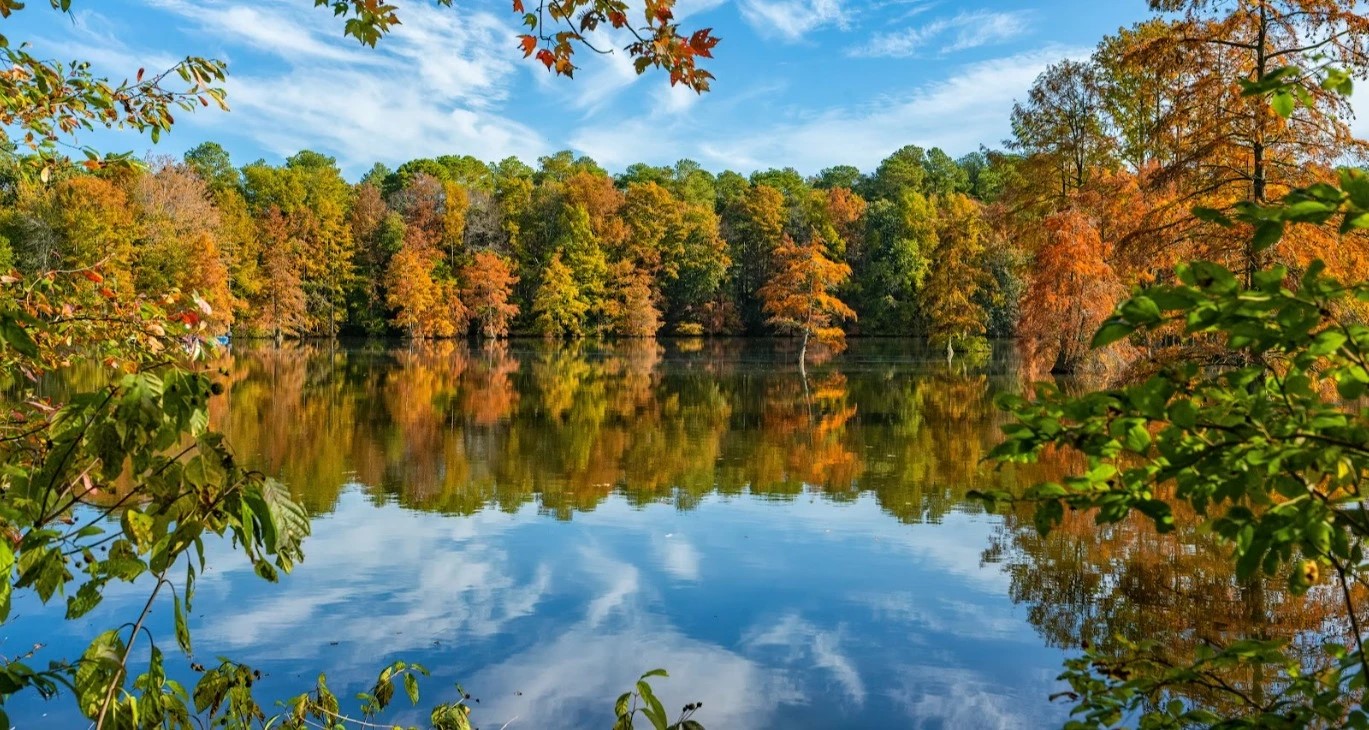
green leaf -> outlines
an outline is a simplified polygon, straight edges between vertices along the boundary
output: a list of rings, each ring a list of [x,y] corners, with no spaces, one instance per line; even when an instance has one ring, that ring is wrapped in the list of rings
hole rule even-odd
[[[309,519],[302,505],[294,501],[283,485],[277,480],[266,478],[245,490],[244,499],[256,517],[263,548],[269,553],[276,555],[279,565],[288,572],[294,563],[302,557],[301,544],[310,531]]]
[[[25,329],[18,323],[13,315],[8,313],[2,313],[0,317],[0,339],[21,354],[28,357],[37,357],[39,353],[35,342]]]
[[[417,677],[411,673],[404,675],[405,690],[412,704],[418,704],[419,698],[419,687]]]
[[[649,706],[644,709],[644,713],[651,722],[655,730],[667,730],[668,722],[666,712],[661,702],[657,699],[648,683],[644,681],[638,681],[636,685],[638,693]]]
[[[1278,243],[1283,238],[1285,225],[1283,221],[1264,221],[1257,226],[1251,243],[1256,251],[1263,251]]]
[[[129,508],[125,510],[122,516],[123,528],[125,533],[139,550],[145,550],[154,543],[154,519],[149,515],[136,509]]]
[[[1270,100],[1270,104],[1274,111],[1281,117],[1287,119],[1292,115],[1294,108],[1294,99],[1292,94],[1286,90],[1282,90],[1273,94]]]
[[[74,690],[81,711],[87,717],[93,720],[97,716],[110,687],[120,673],[119,669],[125,646],[117,631],[111,630],[98,635],[90,644],[82,656],[74,677]]]
[[[75,594],[68,598],[66,616],[69,620],[79,618],[87,613],[99,604],[102,598],[98,581],[88,581],[80,586]]]
[[[1225,214],[1218,210],[1212,208],[1199,206],[1192,209],[1192,214],[1200,220],[1216,224],[1225,227],[1230,227],[1234,225],[1233,221]]]
[[[1131,335],[1136,329],[1133,325],[1117,320],[1112,320],[1103,324],[1094,336],[1091,345],[1094,349],[1105,347]]]
[[[182,652],[188,655],[191,654],[192,649],[191,642],[191,634],[189,630],[186,616],[179,596],[175,596],[173,601],[174,631],[176,640]]]
[[[8,539],[0,539],[0,624],[8,619],[11,608],[15,560],[12,546]]]
[[[1334,330],[1326,330],[1317,334],[1308,348],[1308,352],[1314,355],[1321,356],[1329,355],[1336,352],[1349,340],[1344,333]]]

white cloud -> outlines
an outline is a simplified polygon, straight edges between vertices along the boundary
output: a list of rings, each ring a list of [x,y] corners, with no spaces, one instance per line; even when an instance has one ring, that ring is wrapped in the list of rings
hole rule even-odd
[[[744,0],[741,5],[742,16],[761,36],[776,37],[789,42],[798,41],[813,31],[831,25],[843,29],[847,27],[847,11],[843,6],[843,0]]]
[[[392,162],[447,153],[468,153],[487,160],[515,154],[529,160],[550,148],[539,132],[502,112],[524,66],[514,45],[517,30],[506,24],[504,17],[461,7],[446,9],[420,4],[405,5],[403,21],[373,50],[343,36],[339,25],[308,4],[285,0],[265,0],[248,7],[222,0],[143,0],[148,4],[179,19],[194,48],[219,49],[214,54],[231,59],[228,87],[231,114],[205,113],[181,121],[196,136],[239,136],[283,157],[306,147],[335,156],[344,170],[355,175],[378,159]],[[123,58],[147,55],[136,48],[120,51]],[[85,47],[99,44],[78,40],[83,57],[92,57]]]
[[[891,693],[891,699],[905,711],[909,728],[979,728],[985,730],[1008,730],[1012,728],[1060,726],[1058,708],[1040,706],[1040,698],[1059,688],[1060,683],[1053,681],[1049,674],[1030,676],[1031,688],[1026,697],[1014,696],[999,685],[971,670],[943,665],[909,665],[892,673],[900,686]]]
[[[787,651],[787,661],[790,665],[821,669],[829,673],[852,703],[858,706],[863,705],[867,696],[866,686],[854,663],[841,649],[842,639],[840,629],[834,631],[820,628],[791,611],[776,621],[757,624],[744,640],[745,646],[752,651],[769,647],[777,647]]]
[[[661,539],[653,541],[661,565],[667,573],[679,580],[686,581],[699,581],[702,557],[697,549],[684,537],[676,535],[668,535]]]
[[[875,35],[867,44],[849,50],[848,55],[860,57],[907,57],[929,53],[946,54],[1010,41],[1029,31],[1029,11],[998,12],[980,10],[960,13],[951,17],[937,19],[923,25]]]
[[[1040,71],[1063,58],[1087,57],[1088,49],[1051,47],[971,64],[947,72],[946,79],[857,104],[787,115],[778,107],[739,133],[729,107],[711,100],[692,109],[686,117],[672,118],[655,111],[638,117],[625,119],[611,127],[585,126],[571,137],[571,143],[603,164],[616,166],[638,161],[663,162],[662,149],[674,157],[691,157],[714,169],[747,170],[791,166],[807,174],[835,164],[850,164],[870,170],[883,158],[906,143],[941,147],[953,155],[968,153],[983,144],[994,146],[1010,134],[1009,116],[1014,99],[1023,97]],[[774,99],[747,99],[747,105],[767,104]]]
[[[233,601],[229,592],[238,580],[250,580],[251,567],[222,544],[212,543],[210,564],[219,568],[200,579],[199,606],[236,606],[194,630],[203,642],[247,657],[268,647],[272,658],[316,659],[323,653],[355,656],[355,666],[368,665],[385,652],[417,651],[438,642],[455,643],[463,637],[487,637],[503,632],[510,623],[533,612],[552,585],[552,568],[544,562],[526,571],[514,571],[512,557],[498,543],[498,536],[516,525],[520,517],[490,510],[459,520],[437,520],[393,507],[370,509],[360,491],[345,491],[334,513],[317,520],[305,562],[289,577],[289,590],[270,590]],[[355,585],[337,579],[340,575],[367,576],[371,589],[391,596],[382,615],[372,603],[356,600]],[[306,640],[298,635],[302,626],[317,627]]]

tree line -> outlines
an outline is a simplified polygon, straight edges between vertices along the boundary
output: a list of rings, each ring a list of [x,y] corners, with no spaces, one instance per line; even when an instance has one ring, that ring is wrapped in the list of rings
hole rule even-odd
[[[206,142],[179,159],[153,158],[145,168],[73,174],[41,184],[13,176],[4,191],[11,204],[0,217],[0,258],[23,271],[99,267],[116,295],[169,290],[195,291],[210,306],[213,325],[245,335],[280,337],[405,334],[417,339],[533,333],[552,337],[759,334],[780,329],[837,340],[843,333],[980,335],[1006,316],[1002,287],[1011,287],[1012,267],[997,262],[975,177],[989,165],[980,153],[957,161],[938,149],[902,148],[869,175],[841,166],[807,179],[792,169],[712,174],[688,159],[666,168],[636,163],[614,177],[590,159],[563,152],[538,159],[536,168],[512,157],[491,165],[466,155],[413,160],[392,170],[378,164],[355,184],[348,183],[331,157],[305,150],[276,167],[260,161],[236,168],[221,145]],[[938,277],[929,262],[957,256],[1000,277]],[[999,324],[993,333],[1010,335],[1011,326]]]
[[[1262,255],[1253,251],[1249,226],[1219,226],[1232,212],[1334,176],[1333,165],[1366,149],[1349,131],[1350,107],[1335,87],[1350,76],[1294,79],[1300,105],[1285,119],[1235,81],[1245,69],[1268,73],[1316,54],[1350,70],[1369,68],[1369,21],[1349,6],[1288,1],[1232,9],[1201,3],[1120,30],[1102,41],[1089,60],[1063,60],[1047,69],[1012,111],[1012,136],[1000,151],[985,148],[955,160],[939,148],[902,147],[869,172],[837,165],[807,178],[792,168],[713,174],[689,159],[668,167],[636,164],[613,176],[592,160],[565,150],[528,164],[513,157],[492,164],[464,154],[417,159],[391,169],[378,164],[353,185],[328,156],[304,150],[277,167],[260,160],[237,168],[221,145],[204,143],[178,160],[154,158],[146,168],[74,173],[40,182],[11,173],[1,189],[7,204],[0,216],[0,261],[28,272],[101,266],[113,297],[180,289],[203,297],[214,326],[246,336],[297,337],[404,334],[416,339],[534,334],[557,338],[792,334],[838,344],[846,334],[920,336],[971,348],[987,338],[1019,337],[1036,368],[1069,371],[1133,360],[1135,347],[1090,353],[1089,336],[1131,288],[1163,280],[1177,262],[1203,257],[1249,273],[1275,260],[1298,269],[1319,256],[1336,276],[1365,270],[1369,252],[1363,232],[1308,227]],[[1212,213],[1203,220],[1188,215],[1194,206]]]

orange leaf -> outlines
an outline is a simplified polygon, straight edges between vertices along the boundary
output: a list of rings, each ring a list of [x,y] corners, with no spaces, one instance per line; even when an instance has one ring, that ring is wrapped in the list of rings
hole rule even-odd
[[[533,35],[524,35],[520,37],[520,44],[525,58],[531,55],[536,48],[537,40]]]
[[[513,11],[516,13],[524,13],[524,5],[522,0],[513,0]]]
[[[90,281],[96,283],[100,283],[104,281],[104,277],[97,272],[92,270],[87,270],[82,272],[83,276]]]

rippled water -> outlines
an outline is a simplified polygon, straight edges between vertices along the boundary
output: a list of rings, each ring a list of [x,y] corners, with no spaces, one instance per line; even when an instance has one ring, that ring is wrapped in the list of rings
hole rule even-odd
[[[1203,551],[1152,539],[1137,528],[1041,542],[1016,517],[990,515],[964,497],[969,488],[1029,475],[995,474],[980,464],[1001,423],[992,395],[1016,387],[994,362],[948,364],[903,342],[857,342],[850,352],[800,373],[780,343],[726,343],[559,347],[520,343],[496,347],[239,349],[223,363],[229,392],[212,406],[214,421],[244,457],[285,479],[316,515],[305,563],[278,585],[263,584],[225,545],[213,546],[191,621],[200,662],[224,654],[262,669],[264,697],[306,691],[320,670],[343,698],[367,688],[380,667],[394,658],[418,661],[433,670],[424,698],[449,701],[459,680],[479,701],[474,719],[485,728],[609,727],[613,699],[645,670],[664,666],[672,675],[656,685],[667,707],[703,700],[698,719],[710,728],[1044,727],[1061,724],[1069,708],[1049,701],[1067,649],[1115,630],[1111,617],[1123,614],[1132,629],[1252,614],[1220,570],[1205,580],[1191,563]],[[21,600],[3,638],[6,655],[43,639],[42,657],[77,655],[92,632],[135,615],[145,593],[116,585],[98,611],[75,623]],[[80,726],[68,704],[20,697],[7,708],[19,728]],[[169,608],[152,627],[171,650]],[[1155,585],[1170,586],[1164,602],[1147,604]],[[186,658],[170,663],[193,682]],[[1180,583],[1191,596],[1177,603],[1171,594]],[[422,722],[416,711],[393,720]]]

